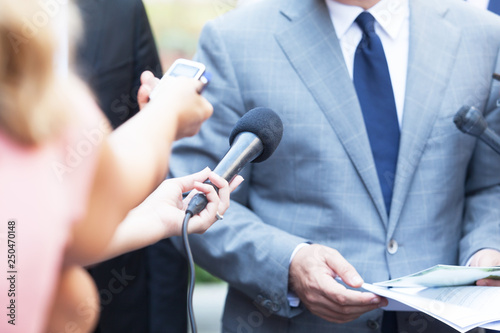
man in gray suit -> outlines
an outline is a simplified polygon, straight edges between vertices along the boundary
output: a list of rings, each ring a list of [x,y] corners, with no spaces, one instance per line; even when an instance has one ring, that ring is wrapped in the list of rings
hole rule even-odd
[[[439,264],[500,265],[500,157],[476,139],[457,131],[452,118],[463,104],[475,106],[486,114],[494,130],[500,129],[500,113],[494,109],[500,94],[500,83],[492,79],[492,73],[499,72],[500,18],[483,10],[476,10],[461,0],[266,0],[236,10],[208,24],[202,33],[197,57],[214,76],[204,95],[214,104],[214,114],[197,136],[180,141],[176,146],[171,161],[172,176],[179,176],[207,165],[213,168],[228,148],[227,138],[236,121],[247,111],[258,106],[267,106],[279,114],[284,124],[284,137],[274,155],[266,162],[247,167],[242,174],[246,178],[225,217],[204,234],[190,237],[195,259],[200,265],[230,283],[223,319],[223,332],[446,332],[447,327],[418,313],[385,313],[380,309],[387,300],[358,289],[364,281],[375,282],[403,276]],[[377,59],[383,59],[385,80],[365,78],[360,70],[371,58],[358,58],[366,45],[377,50]],[[381,105],[372,91],[380,86],[389,97]],[[377,104],[382,112],[392,109],[382,116],[366,113]],[[386,159],[381,147],[394,145]],[[372,129],[392,116],[386,127]],[[377,142],[380,136],[386,140],[382,146]],[[385,138],[385,128],[394,137]]]

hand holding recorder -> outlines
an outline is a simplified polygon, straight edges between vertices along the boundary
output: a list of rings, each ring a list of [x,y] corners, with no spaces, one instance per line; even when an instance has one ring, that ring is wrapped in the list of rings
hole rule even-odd
[[[200,94],[206,84],[208,84],[209,76],[205,71],[205,66],[200,63],[184,59],[178,59],[174,63],[164,75],[161,80],[155,77],[151,71],[145,71],[141,76],[141,86],[138,92],[138,101],[141,111],[148,103],[153,104],[180,106],[173,109],[180,111],[177,113],[178,127],[178,132],[175,139],[193,135],[197,133],[202,123],[211,116],[213,109],[209,103]]]

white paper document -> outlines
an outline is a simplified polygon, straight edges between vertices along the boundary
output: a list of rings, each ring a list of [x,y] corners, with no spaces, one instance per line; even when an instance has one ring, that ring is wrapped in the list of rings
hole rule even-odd
[[[389,298],[389,305],[383,309],[394,311],[411,311],[418,310],[444,322],[458,331],[465,332],[477,326],[500,330],[500,287],[482,287],[474,285],[475,281],[485,278],[500,279],[500,267],[479,268],[456,266],[446,266],[441,265],[401,278],[373,284],[364,283],[363,288],[374,293]]]
[[[442,265],[438,265],[427,269],[404,277],[377,283],[374,285],[390,287],[442,287],[457,286],[472,285],[478,280],[488,278],[500,279],[500,267],[473,267]]]
[[[500,321],[496,321],[498,322],[489,323],[481,326],[482,327],[488,329],[500,331]]]

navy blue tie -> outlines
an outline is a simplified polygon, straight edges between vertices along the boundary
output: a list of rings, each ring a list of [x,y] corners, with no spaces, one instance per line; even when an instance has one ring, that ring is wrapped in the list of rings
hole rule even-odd
[[[374,29],[375,19],[369,12],[362,12],[355,21],[363,32],[363,37],[357,48],[354,60],[353,80],[361,107],[368,136],[387,212],[389,214],[395,177],[399,146],[400,134],[394,95],[386,58],[381,41]]]
[[[497,14],[500,14],[500,0],[491,0],[489,1],[488,10],[489,10]]]

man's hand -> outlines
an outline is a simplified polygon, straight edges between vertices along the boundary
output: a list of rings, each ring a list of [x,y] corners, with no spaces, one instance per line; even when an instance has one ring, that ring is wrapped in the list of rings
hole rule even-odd
[[[387,305],[387,300],[372,293],[361,292],[348,289],[334,279],[338,276],[348,285],[354,288],[359,288],[363,283],[362,279],[354,268],[334,249],[320,245],[314,244],[302,248],[297,252],[290,265],[289,280],[290,287],[312,313],[326,320],[337,323],[344,323],[354,320],[362,314]]]
[[[496,250],[490,249],[484,249],[479,251],[473,256],[471,261],[470,266],[477,267],[487,267],[500,266],[500,252]],[[477,280],[476,284],[479,286],[500,286],[500,280],[487,279]]]

